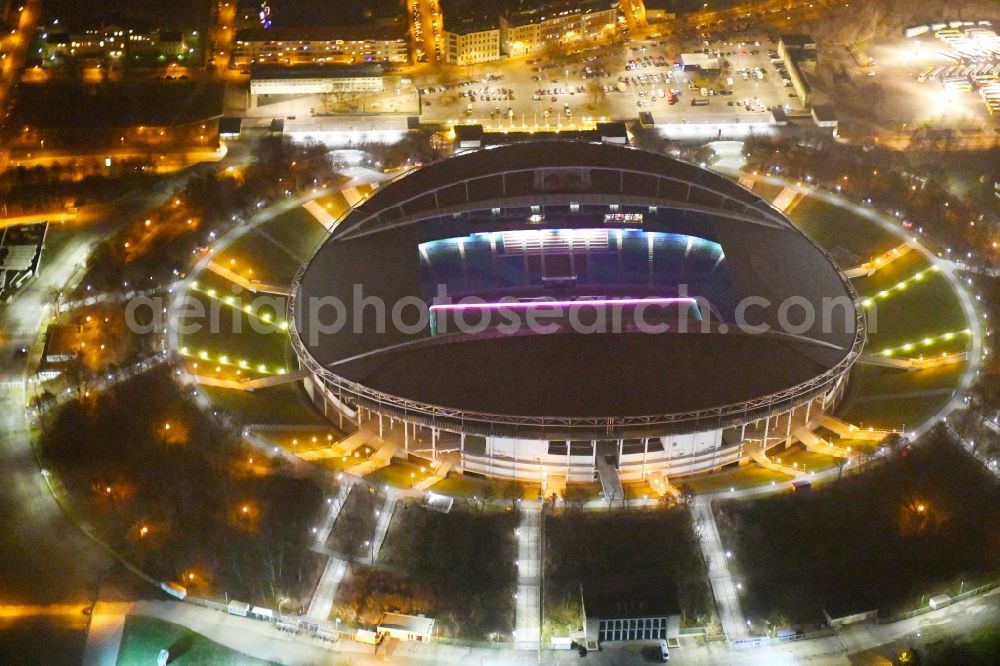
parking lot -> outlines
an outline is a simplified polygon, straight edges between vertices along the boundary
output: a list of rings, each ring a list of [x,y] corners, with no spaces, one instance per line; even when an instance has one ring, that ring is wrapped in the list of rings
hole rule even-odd
[[[914,38],[889,40],[875,44],[868,51],[875,64],[868,69],[870,80],[879,82],[887,92],[880,111],[891,120],[906,122],[930,122],[942,126],[971,126],[1000,127],[1000,102],[991,105],[990,101],[1000,99],[997,84],[1000,74],[1000,41],[984,39],[980,41],[996,50],[970,48],[969,40],[955,32],[964,33],[965,29],[948,29],[940,38],[932,31]]]
[[[761,122],[771,107],[778,106],[796,111],[803,107],[790,88],[786,87],[768,52],[777,47],[763,38],[743,41],[692,44],[683,52],[706,51],[708,56],[719,60],[719,71],[687,71],[680,65],[680,49],[664,41],[651,40],[585,49],[561,58],[536,57],[507,60],[462,69],[452,81],[431,80],[415,82],[422,92],[424,122],[477,122],[493,128],[573,127],[598,120],[635,118],[640,111],[649,111],[658,122]]]

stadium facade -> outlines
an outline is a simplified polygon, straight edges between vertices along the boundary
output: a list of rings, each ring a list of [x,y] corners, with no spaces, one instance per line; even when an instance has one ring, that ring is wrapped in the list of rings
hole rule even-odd
[[[671,478],[719,469],[786,441],[794,430],[837,406],[865,340],[865,314],[852,287],[829,258],[772,206],[733,182],[696,166],[636,149],[589,142],[536,141],[482,149],[442,160],[395,179],[347,212],[295,279],[290,308],[293,349],[306,375],[305,388],[319,409],[346,429],[357,427],[396,456],[449,461],[465,472],[535,481],[587,482],[610,469],[626,483],[655,475]]]

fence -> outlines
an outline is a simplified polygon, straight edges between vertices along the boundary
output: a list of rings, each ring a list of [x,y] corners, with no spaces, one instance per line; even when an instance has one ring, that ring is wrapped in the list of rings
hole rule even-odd
[[[779,645],[799,641],[823,638],[833,636],[836,632],[832,629],[824,629],[813,632],[796,634],[785,636],[776,637],[760,636],[730,640],[730,648],[734,650],[749,649]]]
[[[1000,581],[995,581],[978,587],[970,589],[952,597],[947,603],[933,608],[928,605],[906,612],[885,618],[876,618],[877,624],[889,624],[903,620],[910,619],[953,604],[960,601],[985,593],[1000,586]]]
[[[250,609],[245,615],[239,614],[239,616],[271,624],[278,630],[296,634],[302,633],[314,638],[334,642],[341,640],[354,640],[355,634],[351,631],[343,630],[339,623],[334,623],[319,621],[301,616],[287,616],[279,614],[270,615],[255,613]],[[217,601],[195,597],[188,596],[183,601],[228,614],[232,614],[228,605]]]

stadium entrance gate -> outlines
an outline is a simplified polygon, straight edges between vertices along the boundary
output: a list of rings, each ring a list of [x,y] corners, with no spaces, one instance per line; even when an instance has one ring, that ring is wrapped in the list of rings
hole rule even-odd
[[[601,619],[599,623],[599,639],[601,643],[613,641],[647,641],[667,638],[668,616],[654,617],[617,619]]]

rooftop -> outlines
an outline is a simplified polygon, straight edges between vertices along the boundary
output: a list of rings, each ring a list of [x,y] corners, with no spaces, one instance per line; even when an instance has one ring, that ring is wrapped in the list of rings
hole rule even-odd
[[[379,623],[379,629],[389,628],[408,632],[415,635],[430,636],[435,622],[433,618],[395,613],[384,613]]]
[[[759,335],[606,333],[586,334],[569,333],[481,338],[459,337],[450,343],[396,349],[333,367],[335,372],[379,391],[428,403],[471,411],[527,416],[585,417],[590,416],[633,416],[687,411],[747,401],[806,381],[836,364],[844,354],[840,351]]]
[[[528,142],[475,150],[425,166],[382,186],[346,216],[304,269],[296,292],[295,331],[313,361],[340,377],[386,395],[483,414],[536,417],[631,417],[710,409],[800,387],[848,360],[856,344],[855,306],[850,291],[834,265],[800,232],[756,195],[707,170],[657,154],[606,144],[566,140]],[[429,287],[446,284],[449,294],[477,293],[493,304],[501,294],[529,300],[543,294],[560,298],[705,296],[718,315],[712,322],[730,322],[737,300],[752,297],[774,305],[748,312],[749,323],[770,326],[769,333],[744,335],[733,326],[711,328],[711,332],[642,334],[627,326],[620,332],[569,334],[564,325],[554,334],[451,334],[440,325],[405,331],[390,325],[380,330],[369,310],[352,313],[354,285],[362,285],[364,297],[392,304],[414,298],[428,303]],[[816,312],[826,312],[826,298],[845,299],[836,321],[818,321],[793,335],[782,333],[778,304],[794,298],[815,304]],[[653,236],[661,233],[695,237],[682,256],[650,250],[648,259],[628,250],[615,225]],[[305,308],[316,299],[334,298],[347,305],[347,321],[360,316],[360,330],[323,333]],[[438,261],[427,246],[465,239],[462,262]],[[517,261],[518,238],[551,233],[553,244],[531,245],[523,265]],[[628,274],[664,274],[665,283],[636,283],[615,266],[627,266]],[[479,246],[499,234],[507,234],[494,261]],[[588,238],[587,250],[562,250],[561,243],[575,233]],[[718,263],[706,263],[697,251],[701,245],[719,247]],[[373,256],[393,271],[372,270]],[[548,258],[539,267],[533,262],[540,251]],[[573,276],[556,284],[553,276]]]
[[[809,34],[784,34],[780,36],[780,40],[788,47],[796,47],[801,48],[809,46],[815,46],[815,40]]]
[[[375,63],[360,63],[358,64],[341,64],[294,66],[268,65],[254,65],[251,69],[251,76],[252,80],[271,79],[283,79],[290,80],[299,79],[377,77],[382,77],[382,67]]]
[[[444,30],[450,32],[462,35],[498,29],[499,25],[499,16],[495,9],[472,0],[441,0],[440,4],[444,19]]]
[[[516,26],[539,22],[567,15],[578,14],[587,14],[599,11],[604,11],[617,7],[618,3],[612,0],[512,0],[504,15],[508,23]]]
[[[306,26],[274,26],[267,30],[257,27],[239,31],[236,37],[237,42],[285,42],[320,41],[403,40],[407,39],[405,26],[353,25],[325,25],[318,24]]]

